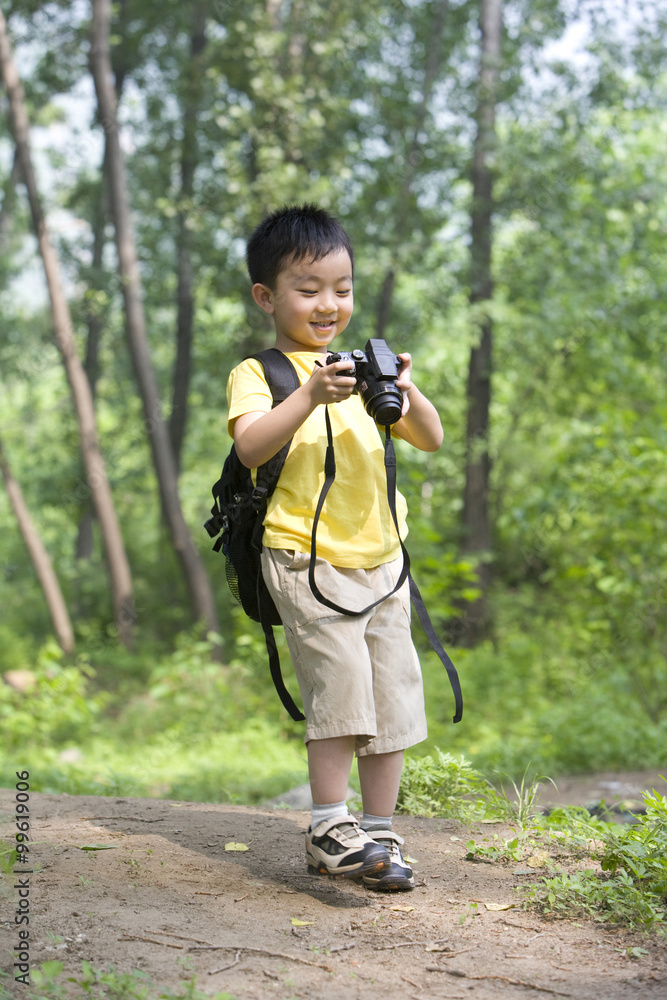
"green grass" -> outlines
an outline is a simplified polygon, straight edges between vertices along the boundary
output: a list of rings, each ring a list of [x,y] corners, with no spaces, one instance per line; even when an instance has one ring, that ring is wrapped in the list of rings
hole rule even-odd
[[[232,994],[225,992],[207,993],[197,988],[196,976],[184,981],[174,990],[156,985],[148,975],[139,970],[128,972],[118,972],[111,966],[105,971],[95,968],[88,962],[82,962],[81,975],[63,977],[63,963],[49,960],[30,972],[30,984],[22,994],[28,1000],[82,1000],[87,997],[93,1000],[235,1000]],[[10,977],[0,971],[0,998],[4,997],[2,979],[9,981]]]
[[[514,795],[498,790],[464,758],[438,752],[406,764],[399,797],[399,811],[418,815],[450,817],[469,823],[486,820],[502,820],[512,829],[509,836],[492,835],[466,843],[468,861],[484,860],[503,865],[523,865],[523,872],[546,873],[523,887],[523,905],[547,915],[592,918],[596,921],[667,933],[667,798],[656,791],[644,793],[645,814],[638,814],[631,825],[606,822],[579,807],[559,808],[544,816],[537,803],[539,784],[552,779],[523,777],[519,784],[512,782]]]
[[[0,683],[0,726],[4,734],[0,762],[0,783],[12,788],[17,767],[30,769],[32,789],[60,793],[166,797],[197,801],[258,803],[308,779],[302,725],[288,720],[270,681],[262,639],[249,624],[240,632],[229,664],[221,665],[211,660],[211,644],[192,633],[183,633],[169,654],[146,649],[132,654],[111,647],[68,663],[53,641],[42,648],[31,667],[36,683],[24,694]],[[612,690],[598,679],[577,675],[573,664],[564,657],[560,673],[543,658],[535,635],[518,636],[508,627],[504,649],[453,650],[465,696],[464,722],[455,726],[451,724],[451,693],[439,661],[430,653],[423,656],[430,738],[409,752],[406,767],[416,784],[420,759],[445,746],[453,756],[471,761],[476,771],[489,775],[500,770],[519,781],[529,759],[539,773],[555,775],[609,767],[644,768],[663,764],[667,730],[664,723],[648,721],[624,689]],[[459,773],[462,784],[447,793],[456,800],[465,795],[466,774]],[[289,657],[284,656],[286,677],[290,677]]]
[[[144,741],[125,744],[108,737],[96,736],[80,745],[81,759],[70,763],[61,760],[59,748],[23,751],[20,764],[30,771],[31,790],[54,793],[163,798],[193,801],[257,804],[307,780],[307,766],[303,744],[284,737],[277,726],[258,719],[235,732],[151,735]],[[16,780],[11,764],[6,758],[0,770],[0,785],[11,788]]]

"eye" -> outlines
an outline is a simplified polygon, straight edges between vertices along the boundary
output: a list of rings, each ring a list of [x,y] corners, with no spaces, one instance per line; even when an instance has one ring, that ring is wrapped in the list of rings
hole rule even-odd
[[[353,289],[342,289],[337,292],[338,295],[345,296],[350,294],[352,290]]]
[[[316,290],[304,289],[299,289],[298,291],[303,294],[309,295],[313,295],[317,294]]]

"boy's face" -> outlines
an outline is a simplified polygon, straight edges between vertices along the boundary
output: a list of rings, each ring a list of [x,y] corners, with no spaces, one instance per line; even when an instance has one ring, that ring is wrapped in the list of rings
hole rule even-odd
[[[264,311],[273,316],[276,330],[276,347],[285,353],[307,350],[325,354],[331,341],[348,326],[353,309],[352,266],[347,250],[338,250],[314,262],[286,263],[278,274],[274,290],[260,284],[253,285],[252,292],[254,299]]]

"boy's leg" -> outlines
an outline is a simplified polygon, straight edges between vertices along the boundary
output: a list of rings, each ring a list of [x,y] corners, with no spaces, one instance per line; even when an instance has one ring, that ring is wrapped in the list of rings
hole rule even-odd
[[[359,776],[364,813],[379,817],[391,818],[395,810],[403,764],[404,750],[386,753],[365,755],[358,758]]]
[[[310,740],[307,745],[310,784],[313,803],[321,806],[327,804],[345,802],[349,783],[349,777],[355,749],[355,736],[342,736],[319,740]]]
[[[390,855],[390,865],[379,872],[366,874],[363,880],[366,885],[380,891],[409,891],[415,886],[411,867],[403,859],[400,849],[404,840],[392,830],[392,819],[396,804],[402,770],[404,751],[400,751],[363,755],[358,758],[358,763],[364,813],[360,824],[375,842],[385,847]]]
[[[322,873],[337,877],[360,878],[367,874],[372,874],[389,866],[389,856],[386,848],[364,832],[355,817],[350,815],[345,802],[356,740],[354,735],[317,740],[310,740],[307,745],[311,791],[313,802],[311,825],[306,836],[306,848],[309,866]]]

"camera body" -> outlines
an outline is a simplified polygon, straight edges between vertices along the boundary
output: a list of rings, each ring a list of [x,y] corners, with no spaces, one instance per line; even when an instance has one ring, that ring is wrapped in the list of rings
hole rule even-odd
[[[351,365],[351,369],[338,372],[339,375],[355,377],[357,383],[355,389],[361,396],[368,414],[382,426],[388,426],[398,421],[401,417],[403,402],[403,393],[396,387],[400,366],[400,360],[390,349],[384,339],[368,339],[364,351],[357,349],[350,352],[331,353],[327,358],[327,364],[349,359]]]

